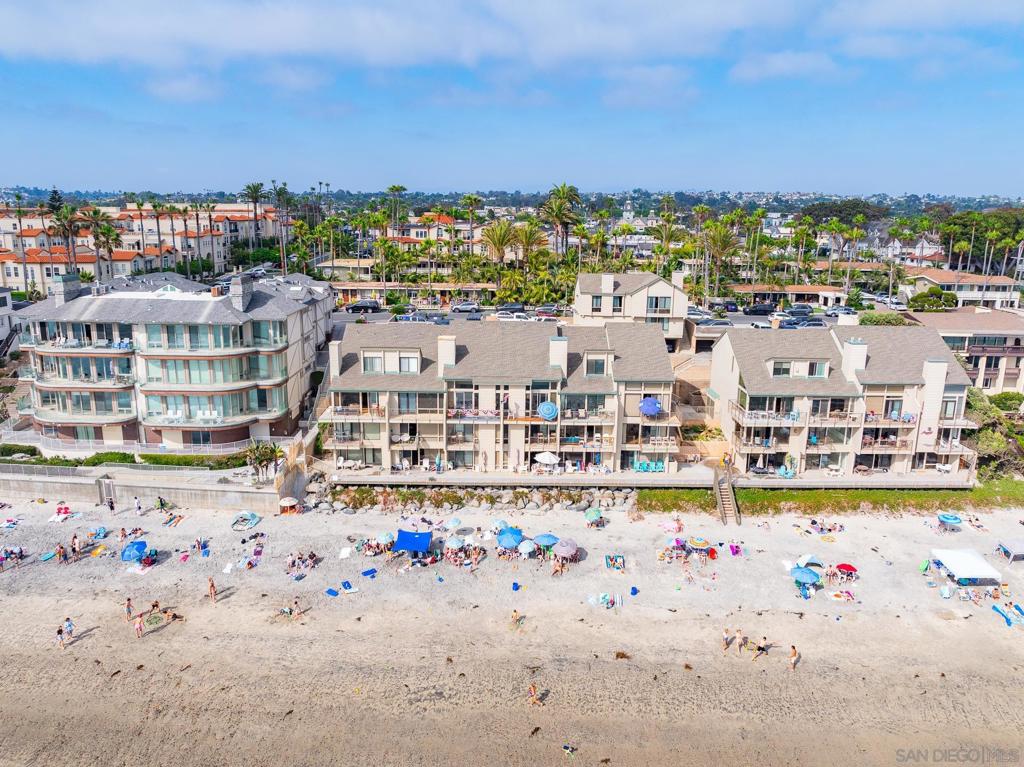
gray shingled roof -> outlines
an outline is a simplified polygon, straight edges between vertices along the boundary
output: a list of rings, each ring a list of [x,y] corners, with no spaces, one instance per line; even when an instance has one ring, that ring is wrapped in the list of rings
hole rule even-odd
[[[348,391],[444,391],[444,380],[471,380],[478,383],[528,383],[534,380],[556,381],[562,373],[549,365],[549,341],[557,333],[568,338],[568,374],[566,391],[573,393],[611,393],[615,388],[608,379],[586,376],[582,364],[585,350],[614,350],[613,377],[615,381],[673,381],[673,374],[660,327],[646,324],[610,323],[604,327],[554,327],[549,323],[484,322],[442,326],[414,323],[355,324],[346,326],[341,345],[341,372],[332,378],[331,389]],[[422,360],[420,373],[364,375],[359,364],[359,350],[378,348],[418,349]],[[437,374],[437,338],[441,335],[454,335],[456,339],[456,364],[440,378]]]
[[[116,277],[105,284],[111,291],[150,292],[170,284],[183,292],[198,293],[209,291],[209,286],[173,272],[157,272],[148,274],[135,276]],[[85,291],[89,291],[90,285],[82,285]]]
[[[624,273],[614,274],[614,295],[629,295],[650,285],[664,280],[657,275],[649,272],[639,272],[635,273]],[[579,291],[583,294],[601,294],[602,273],[583,273],[578,276]]]
[[[948,363],[946,384],[955,386],[971,384],[965,372],[941,337],[934,329],[921,327],[861,326],[839,326],[829,329],[766,330],[730,327],[726,334],[732,345],[742,379],[747,392],[755,395],[808,396],[852,396],[858,393],[856,385],[842,374],[842,343],[853,338],[862,339],[867,345],[867,367],[856,372],[857,380],[864,385],[892,384],[897,385],[920,385],[923,381],[923,366],[925,361],[939,359]],[[829,374],[828,378],[773,378],[767,362],[774,359],[785,360],[829,360]]]
[[[840,343],[852,338],[859,338],[867,342],[868,352],[867,368],[856,373],[862,384],[898,384],[911,385],[923,383],[923,364],[929,360],[941,360],[948,363],[946,384],[968,386],[971,382],[960,363],[935,329],[923,327],[851,326],[838,326],[833,330]]]
[[[728,328],[725,334],[732,345],[744,386],[750,395],[804,396],[855,396],[859,393],[855,384],[847,380],[841,369],[841,350],[828,329],[771,330],[747,328]],[[806,378],[772,377],[767,360],[776,360],[790,360],[829,361],[829,376],[822,378]]]

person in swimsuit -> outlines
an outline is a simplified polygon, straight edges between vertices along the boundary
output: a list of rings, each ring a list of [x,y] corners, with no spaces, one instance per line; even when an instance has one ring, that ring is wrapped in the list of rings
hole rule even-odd
[[[731,637],[729,633],[728,629],[723,629],[722,634],[722,650],[724,655],[728,650],[730,645]]]
[[[126,622],[131,622],[133,615],[133,607],[131,597],[127,597],[124,605],[126,616]]]
[[[213,604],[216,604],[217,592],[216,586],[212,576],[208,577],[208,594]]]
[[[66,617],[63,627],[64,635],[67,641],[69,642],[73,640],[73,637],[75,626],[70,617]]]
[[[757,660],[762,655],[767,656],[769,645],[767,638],[763,637],[760,643],[755,646],[755,652],[752,658],[752,662]]]
[[[140,612],[136,616],[134,625],[136,637],[139,639],[143,638],[145,628],[144,623],[144,614]]]
[[[735,637],[734,641],[737,652],[737,655],[741,654],[744,643],[742,631],[741,629],[737,628],[734,635]]]
[[[56,643],[60,648],[61,650],[65,649],[64,632],[63,627],[58,627],[56,634]]]
[[[791,650],[788,657],[789,663],[789,668],[791,671],[795,671],[799,656],[799,655],[795,646],[791,645]]]

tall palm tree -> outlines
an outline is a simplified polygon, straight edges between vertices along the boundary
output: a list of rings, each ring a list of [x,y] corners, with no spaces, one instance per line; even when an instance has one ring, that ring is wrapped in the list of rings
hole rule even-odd
[[[201,244],[201,236],[200,211],[205,208],[203,203],[197,202],[192,207],[192,211],[194,215],[195,229],[196,248],[199,265],[201,273],[200,280],[205,276]],[[211,236],[210,251],[211,268],[214,260],[212,238]],[[187,221],[186,223],[186,231],[187,229]]]
[[[161,263],[161,268],[164,253],[161,226],[161,217],[165,211],[165,205],[159,201],[153,200],[151,206],[154,212],[157,237],[157,244],[158,258]],[[177,259],[177,254],[174,254],[174,258]]]
[[[952,250],[958,256],[957,265],[957,269],[958,273],[962,269],[963,263],[963,258],[965,254],[970,252],[971,246],[969,242],[965,240],[961,240],[954,243]]]
[[[669,221],[663,221],[653,228],[652,234],[659,242],[663,255],[667,258],[671,251],[672,243],[683,240],[683,231],[679,228]]]
[[[495,263],[503,268],[506,252],[516,241],[515,228],[509,220],[500,219],[482,229],[482,239],[490,252]]]
[[[145,200],[140,197],[136,197],[132,200],[137,209],[139,221],[140,247],[140,252],[144,254],[146,247],[146,240],[144,222],[144,216]]]
[[[263,202],[266,197],[266,191],[262,182],[251,182],[244,187],[242,191],[242,198],[253,206],[253,220],[249,235],[250,253],[254,252],[255,248],[255,237],[258,233],[257,224],[259,213],[259,205]]]
[[[727,224],[715,221],[708,224],[705,230],[707,249],[715,270],[714,293],[715,297],[719,295],[720,279],[723,267],[730,263],[740,251],[739,243],[734,232]]]
[[[588,238],[589,233],[585,225],[581,223],[579,223],[574,226],[572,231],[573,236],[577,238],[577,272],[582,268],[582,253],[584,240]]]
[[[394,184],[387,187],[387,192],[391,198],[391,219],[392,227],[397,229],[398,223],[398,218],[401,196],[408,189],[404,186],[399,184]]]
[[[555,221],[560,230],[562,237],[561,247],[564,253],[567,242],[568,228],[570,224],[575,223],[576,217],[573,209],[583,204],[578,187],[564,183],[557,185],[553,186],[549,193],[545,206],[549,213],[549,220]]]
[[[23,280],[23,289],[27,298],[28,290],[28,280],[27,257],[24,241],[22,218],[26,215],[26,211],[22,207],[22,203],[24,198],[22,193],[18,192],[15,196],[16,207],[15,214],[18,224],[18,236],[21,265]]]
[[[525,263],[536,250],[547,244],[547,239],[536,220],[531,219],[520,226],[515,228],[515,241],[518,246],[521,259]]]
[[[76,238],[81,227],[81,222],[76,208],[68,204],[64,204],[54,215],[54,226],[57,233],[67,241],[68,270],[73,273],[78,273],[76,249]]]
[[[175,209],[176,214],[181,215],[183,222],[183,234],[182,232],[183,245],[186,245],[188,241],[187,235],[188,231],[188,215],[191,211],[190,206],[186,204]],[[191,267],[192,255],[191,250],[186,255],[186,276],[191,280]],[[199,249],[199,240],[198,233],[196,233],[196,248]],[[172,233],[174,223],[172,218]]]
[[[102,265],[99,246],[95,242],[95,237],[100,228],[106,225],[112,226],[113,220],[109,214],[97,207],[93,206],[82,213],[83,227],[89,229],[94,239],[94,244],[96,251],[97,282],[102,282],[100,273]],[[112,273],[112,254],[111,257],[111,264],[109,265]]]
[[[104,270],[101,255],[105,249],[107,256],[107,270],[112,278],[113,274],[112,264],[113,258],[113,250],[122,244],[121,232],[110,223],[103,223],[94,228],[92,233],[97,255],[97,282],[102,283]]]
[[[474,235],[475,213],[483,203],[483,198],[475,193],[471,193],[462,196],[460,203],[468,212],[469,222],[469,230],[470,250],[472,253],[473,247]]]

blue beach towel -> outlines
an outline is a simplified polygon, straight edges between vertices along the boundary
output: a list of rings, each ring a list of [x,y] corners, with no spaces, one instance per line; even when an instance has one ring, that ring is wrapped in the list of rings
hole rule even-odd
[[[374,567],[370,569],[366,570],[361,573],[362,576],[367,577],[371,579],[375,578],[377,571]]]
[[[339,593],[338,591],[332,588],[328,588],[327,590],[326,588],[325,594],[331,597],[336,597],[340,594]]]

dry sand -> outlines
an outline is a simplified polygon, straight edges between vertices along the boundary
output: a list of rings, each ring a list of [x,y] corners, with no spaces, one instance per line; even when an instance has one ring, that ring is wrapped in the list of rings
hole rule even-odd
[[[47,522],[56,504],[20,504],[0,516],[25,516],[16,529],[0,531],[0,546],[23,545],[33,554],[21,569],[0,573],[0,649],[5,659],[0,676],[0,764],[319,765],[555,764],[564,761],[563,743],[579,748],[573,762],[587,765],[736,764],[897,764],[900,749],[979,747],[1022,748],[1021,628],[1008,629],[989,607],[942,600],[916,569],[932,546],[969,546],[983,552],[1022,597],[1024,580],[990,555],[999,534],[1021,538],[1016,512],[984,515],[989,534],[971,530],[940,538],[921,517],[844,517],[847,529],[831,544],[793,532],[793,517],[777,517],[766,530],[749,518],[742,528],[722,527],[710,517],[685,516],[686,534],[705,534],[711,541],[743,540],[750,556],[723,558],[686,583],[680,566],[657,561],[665,515],[633,523],[614,511],[605,530],[587,530],[579,513],[503,515],[533,535],[547,531],[576,539],[588,555],[564,577],[552,578],[547,567],[488,559],[474,575],[447,565],[408,571],[364,557],[338,558],[346,537],[395,530],[398,517],[366,514],[266,518],[254,529],[270,535],[262,563],[252,571],[221,571],[249,550],[229,528],[231,512],[190,510],[177,528],[160,527],[160,516],[74,505],[83,516],[63,523]],[[180,563],[175,556],[140,576],[116,558],[90,558],[67,566],[36,561],[36,554],[102,523],[115,531],[138,523],[160,552],[186,548],[199,534],[211,539],[212,557]],[[805,552],[861,569],[855,604],[797,598],[785,566]],[[122,615],[125,595],[141,607],[156,599],[186,617],[137,639]],[[775,643],[767,659],[721,652],[721,630],[727,628]],[[326,561],[298,584],[283,574],[287,552],[313,549]],[[52,638],[66,615],[76,622],[78,639],[62,652]],[[621,609],[593,607],[587,597],[603,592],[624,595]],[[306,611],[298,622],[274,616],[297,595]],[[348,578],[359,593],[329,599],[323,590]],[[205,599],[207,575],[213,575],[224,595],[214,607]],[[624,554],[626,574],[605,570],[605,553]],[[529,707],[525,692],[532,681],[544,692],[545,707]],[[794,643],[803,657],[796,673],[787,670],[786,654]],[[465,526],[486,525],[489,514],[461,512]],[[509,628],[513,608],[526,616],[522,630]],[[381,572],[373,581],[358,574],[372,565]]]

